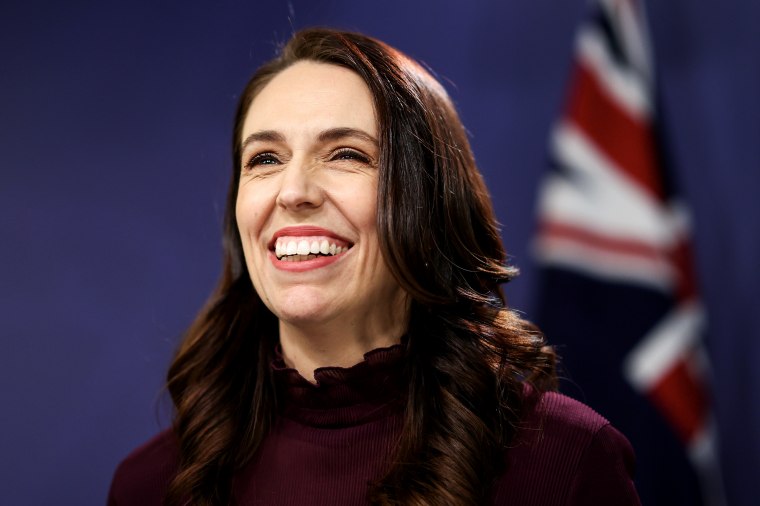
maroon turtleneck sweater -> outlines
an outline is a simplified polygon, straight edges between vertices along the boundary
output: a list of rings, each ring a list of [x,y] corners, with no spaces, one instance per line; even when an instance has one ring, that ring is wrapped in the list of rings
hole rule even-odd
[[[238,505],[341,506],[365,505],[368,484],[379,477],[402,427],[404,386],[401,382],[402,347],[398,345],[369,352],[364,361],[350,368],[326,367],[315,371],[316,386],[279,360],[273,364],[274,375],[285,408],[252,461],[234,479],[234,496]],[[634,457],[628,441],[603,418],[584,405],[557,393],[547,393],[525,414],[512,446],[506,453],[506,469],[493,490],[494,505],[614,505],[619,506],[638,505],[639,501],[631,479]],[[117,468],[110,490],[108,505],[160,505],[167,486],[176,469],[177,455],[176,441],[170,431],[164,431],[130,454]]]

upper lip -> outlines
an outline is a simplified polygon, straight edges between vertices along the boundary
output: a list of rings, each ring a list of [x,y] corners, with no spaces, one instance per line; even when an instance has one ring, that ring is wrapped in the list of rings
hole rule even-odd
[[[331,237],[353,246],[353,242],[330,230],[321,227],[309,225],[302,225],[300,226],[290,226],[279,229],[273,235],[268,244],[268,249],[273,249],[278,238],[285,236],[295,237],[312,236],[320,236]]]

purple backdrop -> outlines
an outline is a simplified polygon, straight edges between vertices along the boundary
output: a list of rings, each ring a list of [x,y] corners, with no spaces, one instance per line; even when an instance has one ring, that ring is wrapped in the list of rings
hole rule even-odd
[[[385,40],[429,64],[445,82],[457,102],[496,203],[508,249],[525,274],[506,290],[513,305],[531,315],[533,274],[529,251],[536,187],[545,163],[548,131],[562,101],[571,55],[574,29],[584,10],[583,0],[484,2],[438,1],[425,6],[397,0],[371,3],[302,0],[291,2],[185,2],[174,7],[135,2],[3,2],[0,11],[0,309],[4,353],[0,357],[0,495],[4,504],[102,504],[117,460],[168,422],[166,403],[162,401],[162,379],[176,341],[213,286],[219,270],[219,231],[229,164],[230,124],[236,97],[252,70],[295,28],[320,24],[360,30]],[[694,212],[698,272],[711,319],[710,350],[713,361],[728,494],[733,506],[754,504],[756,486],[751,477],[760,467],[760,292],[756,280],[760,251],[760,69],[759,4],[753,0],[648,2],[663,102],[664,118],[676,171]]]

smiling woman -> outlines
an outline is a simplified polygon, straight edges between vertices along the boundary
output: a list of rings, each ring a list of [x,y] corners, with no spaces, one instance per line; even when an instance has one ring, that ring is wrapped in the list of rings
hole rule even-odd
[[[589,408],[555,392],[554,354],[538,331],[507,308],[499,285],[512,277],[487,193],[454,107],[441,85],[417,63],[381,42],[359,34],[316,29],[296,33],[277,58],[258,70],[245,88],[237,111],[233,136],[233,171],[226,211],[224,271],[217,290],[186,335],[168,373],[168,387],[176,408],[173,427],[141,446],[121,463],[113,480],[108,504],[237,504],[326,505],[639,504],[631,478],[634,454],[625,438]]]
[[[300,60],[275,76],[257,95],[247,111],[242,129],[241,172],[237,198],[236,217],[247,267],[257,294],[279,321],[279,338],[284,358],[303,376],[313,380],[313,371],[322,365],[349,366],[361,361],[365,351],[395,344],[406,329],[408,300],[383,260],[377,234],[377,214],[378,156],[377,125],[371,92],[359,75],[341,66]]]

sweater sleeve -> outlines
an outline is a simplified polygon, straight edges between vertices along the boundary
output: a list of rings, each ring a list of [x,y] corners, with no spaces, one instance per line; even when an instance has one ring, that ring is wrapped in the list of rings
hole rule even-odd
[[[586,449],[574,477],[566,506],[590,506],[605,505],[628,506],[640,506],[640,501],[633,482],[634,466],[634,452],[628,440],[612,426],[608,424],[599,429]]]

